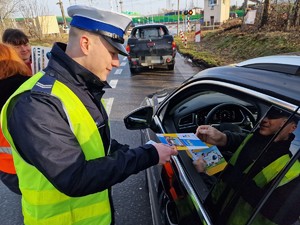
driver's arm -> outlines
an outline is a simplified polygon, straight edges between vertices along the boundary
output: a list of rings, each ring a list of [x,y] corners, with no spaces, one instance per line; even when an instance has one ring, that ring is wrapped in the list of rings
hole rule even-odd
[[[226,135],[226,139],[227,141],[225,145],[223,146],[218,146],[220,151],[229,151],[233,153],[235,152],[242,142],[246,137],[249,134],[243,133],[239,133],[227,131],[224,131],[223,134]]]
[[[224,131],[222,132],[213,127],[209,125],[202,125],[197,128],[196,133],[197,137],[204,142],[210,144],[218,146],[218,147],[221,152],[228,152],[232,153],[236,151],[236,150],[242,142],[247,135],[247,134],[228,131]]]
[[[223,155],[226,160],[229,160],[231,156],[237,149],[247,135],[247,134],[231,132],[229,131],[224,131],[222,132],[211,126],[207,125],[202,125],[197,128],[196,133],[197,137],[206,143],[218,146],[219,149]],[[198,173],[205,173],[206,163],[202,157],[201,157],[197,160],[193,161],[193,163]]]

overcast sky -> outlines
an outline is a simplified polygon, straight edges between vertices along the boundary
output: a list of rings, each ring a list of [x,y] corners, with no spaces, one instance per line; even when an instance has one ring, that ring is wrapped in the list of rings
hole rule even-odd
[[[77,4],[81,4],[92,5],[96,7],[106,9],[108,10],[121,11],[121,7],[119,2],[122,1],[122,11],[129,11],[138,12],[142,14],[156,14],[162,12],[162,9],[167,9],[165,8],[177,10],[178,0],[66,0],[62,0],[65,11],[66,12],[67,7],[71,5]],[[203,4],[204,0],[179,0],[180,9],[187,9],[191,7],[199,7],[203,8]],[[62,15],[60,10],[59,5],[55,4],[59,1],[57,0],[40,0],[44,3],[47,2],[50,14],[55,15]]]
[[[67,7],[71,5],[78,4],[83,4],[96,7],[121,12],[121,7],[119,2],[123,2],[122,4],[122,11],[138,12],[142,15],[162,13],[162,9],[170,9],[177,10],[178,6],[177,5],[179,1],[179,6],[180,10],[184,9],[188,9],[194,7],[198,7],[203,8],[204,0],[67,0],[62,0],[65,12],[67,12]],[[50,15],[56,15],[61,16],[60,6],[56,4],[59,0],[40,0],[44,5],[45,1],[48,5]],[[231,5],[237,4],[240,5],[243,0],[231,0]]]

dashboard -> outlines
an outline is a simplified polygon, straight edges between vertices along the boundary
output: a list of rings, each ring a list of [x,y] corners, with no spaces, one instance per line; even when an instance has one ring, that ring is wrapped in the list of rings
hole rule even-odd
[[[222,123],[229,123],[243,126],[243,122],[247,121],[254,123],[253,118],[251,122],[249,117],[256,118],[257,110],[255,106],[249,103],[244,101],[222,93],[214,92],[206,92],[189,97],[177,105],[172,115],[174,124],[176,128],[177,132],[195,132],[196,128],[200,125],[206,124],[206,120],[209,119],[209,124],[213,125],[217,124],[218,125]],[[218,106],[217,110],[214,108]],[[207,119],[208,114],[210,118]],[[209,113],[213,110],[212,114]],[[246,112],[248,109],[249,113]],[[243,109],[244,106],[246,110]]]
[[[229,108],[223,108],[216,111],[213,116],[211,121],[209,122],[214,123],[225,123],[223,122],[230,123],[238,123],[242,122],[245,117],[241,111],[237,108],[233,108],[227,107]],[[205,120],[207,115],[210,111],[212,109],[208,109],[204,110],[201,110],[195,113],[197,120],[197,125],[200,125],[205,124]]]

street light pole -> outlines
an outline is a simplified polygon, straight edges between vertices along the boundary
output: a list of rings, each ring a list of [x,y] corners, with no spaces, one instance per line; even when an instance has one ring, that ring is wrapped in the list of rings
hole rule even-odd
[[[120,11],[122,14],[123,8],[122,7],[123,1],[121,0],[119,1],[120,7]]]

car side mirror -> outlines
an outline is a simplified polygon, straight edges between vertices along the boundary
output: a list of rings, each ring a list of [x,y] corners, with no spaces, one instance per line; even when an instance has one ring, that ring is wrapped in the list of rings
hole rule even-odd
[[[137,130],[149,128],[151,124],[153,115],[153,107],[149,106],[143,106],[133,111],[126,116],[124,118],[124,123],[126,128],[130,130]]]

